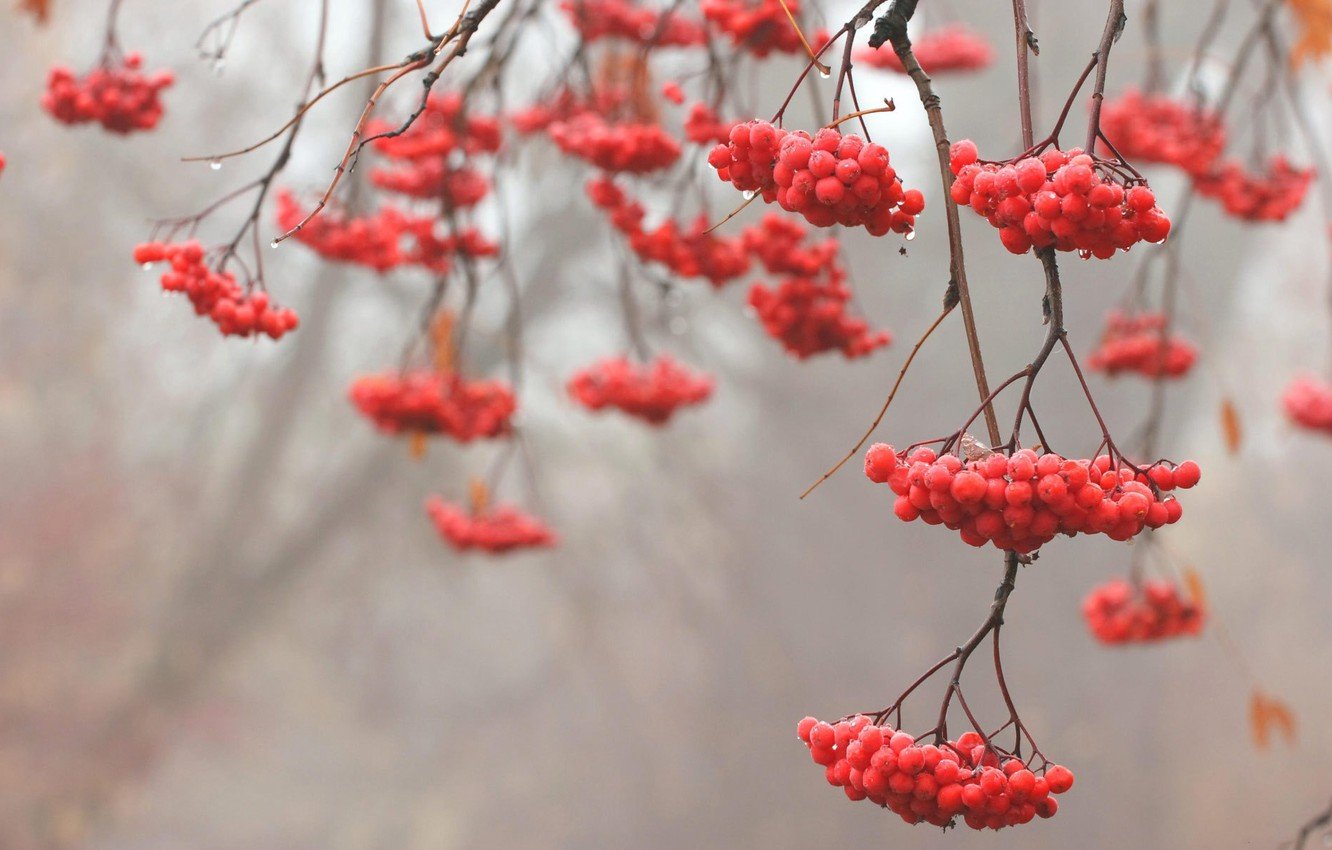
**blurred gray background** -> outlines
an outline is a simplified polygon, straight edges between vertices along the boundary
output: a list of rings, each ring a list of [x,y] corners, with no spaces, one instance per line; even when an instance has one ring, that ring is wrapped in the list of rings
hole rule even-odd
[[[716,400],[659,431],[576,409],[561,392],[571,369],[624,347],[610,232],[582,195],[583,168],[536,144],[505,187],[526,239],[515,259],[525,292],[530,363],[521,403],[542,506],[564,538],[556,551],[497,560],[460,557],[441,545],[420,506],[431,491],[459,498],[496,449],[435,445],[423,462],[373,432],[344,399],[352,376],[394,364],[429,282],[324,265],[295,243],[268,255],[270,286],[303,317],[301,330],[278,345],[224,339],[128,259],[151,219],[190,213],[267,165],[269,153],[213,171],[177,159],[258,139],[287,117],[306,66],[314,2],[260,5],[246,18],[222,76],[191,57],[196,32],[227,3],[127,1],[122,40],[180,74],[160,130],[126,139],[55,125],[37,107],[49,65],[91,65],[100,44],[101,7],[55,0],[53,26],[41,31],[6,8],[0,18],[0,240],[0,848],[379,850],[454,848],[938,847],[1111,848],[1275,847],[1332,794],[1332,602],[1323,537],[1332,443],[1292,432],[1276,402],[1289,375],[1326,362],[1324,214],[1313,202],[1286,228],[1243,229],[1204,205],[1186,235],[1185,327],[1205,348],[1205,364],[1171,393],[1165,455],[1199,460],[1205,475],[1165,542],[1202,574],[1218,616],[1251,672],[1239,669],[1216,635],[1146,649],[1104,650],[1085,633],[1078,604],[1090,586],[1126,569],[1131,547],[1100,539],[1055,540],[1020,577],[1004,632],[1007,678],[1042,749],[1078,774],[1056,818],[996,834],[912,828],[829,787],[793,734],[797,719],[880,707],[980,624],[1002,567],[998,553],[968,549],[945,531],[896,521],[886,491],[865,482],[856,462],[803,503],[797,494],[851,445],[877,409],[911,342],[936,314],[946,275],[946,242],[924,117],[904,80],[866,70],[857,75],[863,101],[892,95],[900,109],[873,124],[904,176],[932,201],[905,258],[896,240],[846,233],[860,305],[898,341],[866,361],[790,362],[743,312],[744,285],[685,285],[675,330],[654,330],[653,342],[718,375]],[[1041,341],[1039,264],[1006,254],[986,223],[964,212],[969,265],[990,372],[999,379],[1021,368]],[[1003,157],[1017,151],[1008,5],[957,1],[930,14],[964,18],[991,35],[1001,59],[986,74],[940,81],[951,132]],[[901,443],[950,431],[975,404],[960,324],[952,318],[921,355],[878,438]],[[1102,4],[1037,4],[1042,128],[1100,35]],[[1142,250],[1102,263],[1063,258],[1072,339],[1085,353],[1136,269]],[[364,90],[332,99],[313,117],[286,182],[304,191],[319,188],[339,155]],[[1098,437],[1066,365],[1055,358],[1034,397],[1050,440],[1066,452],[1091,452]],[[1254,682],[1287,700],[1300,718],[1298,745],[1258,753],[1249,741],[1245,709]],[[329,71],[335,78],[364,65],[368,2],[335,2]],[[1092,383],[1113,430],[1127,439],[1143,415],[1147,387],[1096,378]],[[490,292],[479,305],[476,361],[500,375],[505,298]],[[1176,66],[1188,57],[1206,4],[1189,0],[1167,10],[1167,51]],[[1139,82],[1144,57],[1135,2],[1110,75],[1113,91]],[[756,111],[769,114],[798,66],[778,61],[750,82]],[[389,57],[416,48],[415,4],[390,0]],[[1246,429],[1242,456],[1226,455],[1216,413],[1223,393],[1236,397]],[[984,658],[968,670],[972,707],[1000,718]],[[909,706],[908,725],[930,726],[941,687],[927,687]],[[1152,172],[1166,209],[1182,188],[1172,174]],[[1318,81],[1309,108],[1326,125],[1326,84]],[[236,218],[221,216],[204,237],[222,240]],[[533,53],[533,74],[558,66],[557,58]],[[500,495],[528,501],[520,475]],[[735,201],[715,186],[714,213]]]

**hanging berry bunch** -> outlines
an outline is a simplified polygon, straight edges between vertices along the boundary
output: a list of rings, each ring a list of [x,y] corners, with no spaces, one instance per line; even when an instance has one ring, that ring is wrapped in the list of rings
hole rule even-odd
[[[592,411],[615,408],[655,426],[664,425],[680,408],[701,404],[713,395],[714,383],[710,377],[691,373],[668,355],[660,355],[647,364],[637,365],[624,356],[605,359],[575,373],[568,383],[568,391],[575,401]]]
[[[511,428],[510,420],[516,410],[516,399],[508,386],[500,381],[468,380],[455,373],[443,373],[433,370],[417,370],[400,373],[393,372],[360,377],[352,383],[349,393],[350,400],[381,432],[391,435],[443,435],[462,443],[508,435]]]
[[[1135,373],[1148,378],[1166,377],[1177,378],[1187,374],[1197,360],[1197,349],[1181,336],[1167,334],[1168,320],[1164,314],[1153,312],[1131,314],[1115,311],[1110,314],[1099,346],[1088,360],[1088,367],[1113,377],[1126,372]]]
[[[561,0],[559,5],[584,41],[590,43],[606,39],[620,39],[637,44],[648,44],[659,47],[690,47],[703,44],[707,38],[707,33],[699,22],[686,17],[678,7],[659,13],[626,0]]]
[[[1012,253],[1023,254],[1035,247],[1079,252],[1084,257],[1111,258],[1117,250],[1127,250],[1140,242],[1158,243],[1166,240],[1171,222],[1156,204],[1154,192],[1138,177],[1125,178],[1118,167],[1075,148],[1066,152],[1050,147],[1037,156],[1025,156],[1009,162],[980,161],[976,145],[968,139],[953,144],[949,159],[955,177],[950,194],[956,203],[969,206],[999,230],[1002,243]]]
[[[672,218],[649,230],[644,228],[643,223],[646,213],[644,205],[630,198],[608,175],[589,180],[586,189],[593,202],[606,213],[614,227],[628,238],[629,245],[642,261],[660,264],[682,278],[702,277],[718,288],[749,271],[750,261],[741,240],[714,235],[710,230],[706,214],[701,214],[689,228],[683,228]]]
[[[196,240],[183,243],[142,242],[134,250],[134,260],[147,269],[163,261],[168,266],[159,279],[164,292],[183,293],[188,297],[197,314],[211,319],[224,336],[248,337],[262,334],[276,340],[298,327],[298,317],[294,311],[271,304],[268,293],[260,289],[243,286],[236,281],[232,273],[209,265],[204,248]],[[224,251],[221,256],[224,260],[228,253]]]
[[[508,505],[487,506],[474,504],[470,507],[448,502],[437,495],[426,500],[426,511],[441,537],[459,551],[479,550],[492,554],[503,554],[524,549],[547,548],[555,545],[557,541],[553,532],[539,519]]]
[[[1074,774],[1060,765],[1045,765],[1036,772],[1019,756],[999,752],[975,731],[964,733],[955,741],[922,744],[907,733],[861,714],[832,724],[807,717],[799,722],[796,735],[808,747],[814,763],[825,767],[826,780],[853,801],[865,800],[893,811],[910,825],[925,823],[941,827],[953,826],[958,816],[970,828],[995,830],[1028,823],[1038,816],[1049,819],[1059,810],[1054,796],[1072,789]]]
[[[1121,579],[1115,579],[1093,589],[1083,602],[1083,613],[1091,633],[1100,642],[1111,645],[1138,642],[1154,642],[1182,636],[1195,636],[1200,633],[1206,616],[1205,608],[1199,603],[1185,596],[1174,583],[1160,580],[1149,580],[1136,585]]]
[[[1269,159],[1264,172],[1250,172],[1240,161],[1228,160],[1220,163],[1207,173],[1195,178],[1195,185],[1200,195],[1217,200],[1228,215],[1245,221],[1256,222],[1280,222],[1285,220],[1302,205],[1315,173],[1313,169],[1297,169],[1282,155],[1278,154]]]
[[[1162,461],[1140,470],[1103,454],[1093,460],[1067,459],[1055,453],[1020,450],[1009,457],[997,452],[976,460],[966,460],[948,452],[940,456],[927,446],[900,452],[883,443],[873,445],[866,454],[865,474],[873,483],[887,483],[897,496],[893,513],[907,523],[919,519],[931,525],[941,524],[959,533],[963,541],[973,546],[993,545],[1000,549],[1030,554],[1059,534],[1105,534],[1115,540],[1129,540],[1145,530],[1177,522],[1183,513],[1177,500],[1161,494],[1194,486],[1200,478],[1198,465],[1189,460],[1175,466]]]
[[[872,235],[881,236],[891,232],[906,234],[913,230],[916,216],[924,210],[924,196],[919,190],[905,189],[890,163],[887,148],[854,134],[843,134],[835,128],[822,128],[813,137],[803,131],[791,132],[765,121],[755,120],[734,126],[728,143],[714,147],[708,161],[722,179],[748,195],[761,194],[765,202],[777,202],[783,209],[800,214],[813,225],[823,227],[839,224],[850,227],[864,226]]]
[[[1172,165],[1194,178],[1208,174],[1222,155],[1227,139],[1225,125],[1218,115],[1203,106],[1185,104],[1159,93],[1145,94],[1136,89],[1130,89],[1118,97],[1105,100],[1100,117],[1101,131],[1117,153],[1134,161]]]
[[[798,17],[801,12],[801,0],[701,0],[699,7],[705,19],[716,30],[728,38],[734,46],[761,59],[772,53],[797,53],[805,49],[799,31],[791,25],[788,15]],[[815,38],[820,43],[826,39]]]
[[[1327,434],[1332,434],[1332,383],[1311,375],[1297,377],[1287,386],[1282,399],[1285,412],[1289,419],[1302,428]]]
[[[981,34],[962,24],[952,24],[919,34],[913,41],[913,51],[923,70],[930,75],[952,72],[963,72],[983,70],[993,62],[994,52],[989,43]],[[856,51],[855,59],[876,68],[902,73],[907,71],[891,47],[886,45],[878,48],[864,48]]]
[[[155,128],[165,112],[159,96],[175,82],[171,70],[160,70],[149,74],[142,71],[142,56],[136,52],[130,52],[117,61],[112,55],[104,57],[101,65],[81,76],[63,65],[51,69],[42,103],[43,108],[59,122],[72,125],[95,122],[110,132],[122,135]]]

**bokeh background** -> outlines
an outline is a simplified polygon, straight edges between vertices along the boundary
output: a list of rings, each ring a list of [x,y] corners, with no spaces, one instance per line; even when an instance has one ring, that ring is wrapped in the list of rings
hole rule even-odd
[[[790,362],[743,312],[743,291],[692,286],[664,305],[642,284],[654,344],[718,375],[716,400],[659,431],[577,409],[560,389],[571,369],[624,347],[611,234],[581,193],[582,169],[538,143],[523,153],[504,191],[523,241],[514,258],[523,288],[529,358],[521,404],[536,489],[514,474],[501,494],[540,507],[563,535],[558,550],[497,560],[457,556],[438,541],[420,506],[431,491],[458,498],[496,450],[435,445],[423,461],[375,434],[344,399],[351,377],[395,363],[429,281],[327,266],[294,243],[268,255],[270,286],[303,316],[301,330],[278,345],[222,339],[128,259],[152,219],[188,214],[266,165],[269,153],[213,171],[178,159],[258,139],[288,116],[306,66],[315,3],[259,4],[247,15],[223,73],[194,58],[194,36],[227,2],[128,0],[121,38],[179,74],[160,130],[126,139],[55,125],[37,107],[49,65],[91,65],[101,45],[101,6],[55,0],[51,27],[0,12],[0,243],[0,848],[104,850],[819,847],[1274,848],[1332,794],[1332,602],[1325,539],[1332,444],[1296,433],[1281,420],[1276,399],[1292,373],[1324,365],[1328,341],[1321,209],[1313,202],[1286,228],[1241,229],[1204,204],[1187,233],[1184,324],[1205,348],[1205,366],[1170,393],[1164,453],[1203,464],[1203,485],[1186,495],[1187,520],[1163,534],[1179,565],[1199,570],[1224,633],[1144,649],[1104,650],[1085,633],[1078,606],[1086,590],[1127,567],[1131,548],[1100,539],[1056,540],[1020,576],[1004,632],[1007,671],[1024,718],[1046,751],[1078,774],[1056,818],[995,835],[915,829],[829,789],[793,733],[797,718],[878,708],[976,627],[1002,570],[999,556],[891,516],[891,502],[852,466],[802,503],[797,494],[852,444],[877,409],[911,342],[938,312],[947,251],[937,202],[903,257],[896,241],[845,233],[863,311],[898,334],[896,345],[864,361]],[[989,369],[1000,378],[1022,367],[1041,340],[1039,264],[1006,254],[984,221],[966,217],[967,251]],[[984,151],[1017,152],[1008,6],[956,0],[924,14],[965,19],[990,34],[1002,58],[983,75],[939,81],[953,137],[975,137]],[[975,404],[961,328],[953,318],[923,351],[879,437],[900,443],[949,431]],[[1101,32],[1101,3],[1036,3],[1040,119],[1048,122]],[[899,110],[873,120],[901,172],[939,201],[923,114],[905,81],[867,70],[858,75],[861,98],[895,97]],[[1063,258],[1071,335],[1084,353],[1131,279],[1142,250],[1102,263]],[[365,92],[354,89],[315,113],[287,179],[314,191],[335,163]],[[1066,365],[1054,359],[1035,396],[1043,424],[1059,449],[1089,453],[1099,439]],[[1299,716],[1298,743],[1260,753],[1248,739],[1246,705],[1255,683],[1286,700]],[[364,67],[370,2],[335,2],[331,75]],[[481,370],[503,375],[505,299],[483,292],[473,357]],[[1092,383],[1113,430],[1130,435],[1149,398],[1141,383]],[[1166,5],[1166,50],[1176,69],[1188,58],[1207,4],[1190,0]],[[757,113],[770,113],[797,68],[779,61],[742,80]],[[1111,89],[1137,83],[1145,60],[1133,2],[1130,29],[1114,55]],[[387,0],[386,57],[416,48],[415,4]],[[533,30],[531,79],[560,66],[555,4]],[[1238,458],[1224,451],[1217,406],[1229,394],[1240,408],[1246,439]],[[999,717],[984,659],[975,661],[968,700]],[[931,687],[908,710],[926,726],[940,694]],[[1310,87],[1309,114],[1328,124],[1326,86]],[[1183,188],[1164,172],[1154,180],[1167,207]],[[204,236],[221,240],[234,219],[221,217]],[[1217,45],[1224,57],[1238,35],[1238,18]],[[715,214],[735,201],[716,186]]]

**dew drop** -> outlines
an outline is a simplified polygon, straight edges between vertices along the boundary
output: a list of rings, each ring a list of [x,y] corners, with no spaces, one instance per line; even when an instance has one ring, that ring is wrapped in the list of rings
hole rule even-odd
[[[742,192],[742,196],[746,201],[751,200],[755,197],[757,193],[756,190],[749,189],[751,190],[745,190]]]
[[[820,69],[819,74],[821,78],[826,79],[830,78],[831,74],[830,70],[826,70]]]
[[[146,262],[142,264],[142,269],[146,271],[152,269],[154,265],[152,262]]]
[[[916,236],[916,230],[911,230],[905,235],[905,239],[908,241],[914,240]]]
[[[222,163],[220,159],[214,159],[210,161],[209,166],[211,170],[217,171],[222,168]]]
[[[280,243],[280,239],[273,239],[270,243],[270,247],[274,249],[278,248]]]

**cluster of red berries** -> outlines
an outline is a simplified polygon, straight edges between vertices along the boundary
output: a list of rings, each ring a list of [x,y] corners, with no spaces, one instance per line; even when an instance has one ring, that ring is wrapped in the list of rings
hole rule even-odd
[[[402,243],[409,216],[394,207],[385,205],[370,216],[350,216],[327,210],[307,223],[295,233],[295,238],[327,260],[362,265],[381,272],[403,265],[405,258]],[[276,217],[279,228],[287,232],[297,226],[308,214],[290,190],[280,190],[276,198]]]
[[[994,54],[988,42],[980,34],[962,25],[949,25],[913,38],[912,51],[924,71],[929,74],[958,71],[972,71],[984,69],[992,63]],[[864,48],[856,52],[856,59],[870,66],[905,74],[905,69],[891,45],[886,44],[877,49]]]
[[[1102,164],[1076,147],[1066,152],[1051,148],[1036,156],[1025,157],[1011,163],[980,162],[976,145],[968,139],[952,144],[950,160],[955,179],[950,194],[957,204],[967,204],[999,230],[1003,246],[1015,254],[1052,246],[1061,251],[1079,251],[1082,256],[1105,259],[1142,241],[1160,243],[1169,235],[1170,221],[1156,204],[1154,192],[1146,185],[1127,186],[1116,181],[1112,172],[1103,177],[1096,167]]]
[[[582,159],[605,171],[612,172],[647,173],[670,167],[679,157],[681,150],[679,143],[660,126],[651,122],[611,123],[598,114],[585,112],[567,119],[555,121],[548,126],[549,136],[563,152]]]
[[[539,519],[509,506],[502,505],[479,512],[470,511],[459,505],[447,502],[436,495],[426,501],[426,510],[441,536],[456,549],[464,551],[478,549],[494,554],[506,553],[517,549],[550,547],[556,543],[556,537],[550,528]]]
[[[209,268],[203,246],[192,240],[184,243],[147,242],[137,245],[133,251],[134,260],[146,268],[160,262],[166,261],[170,267],[161,275],[160,282],[164,291],[185,293],[198,315],[206,315],[215,323],[222,334],[246,337],[264,334],[276,340],[298,327],[298,316],[290,308],[279,308],[271,304],[267,291],[249,290],[237,283],[232,273]]]
[[[623,356],[605,359],[575,373],[568,383],[568,392],[577,402],[595,412],[611,406],[655,425],[663,425],[682,407],[700,404],[711,396],[715,384],[709,376],[690,372],[668,355],[661,355],[641,367]]]
[[[725,143],[729,141],[731,130],[737,122],[722,120],[712,108],[702,101],[693,103],[683,125],[685,137],[690,141],[700,145]]]
[[[546,130],[555,121],[568,119],[587,112],[608,115],[616,112],[628,102],[628,92],[621,87],[611,86],[599,86],[595,91],[585,95],[566,87],[530,106],[509,113],[509,121],[518,133],[528,135]]]
[[[411,163],[408,167],[390,169],[380,168],[373,169],[369,175],[373,184],[381,189],[419,199],[442,200],[451,209],[461,209],[474,206],[487,196],[490,190],[490,183],[481,172],[468,166],[450,167],[444,158],[435,158]]]
[[[1332,384],[1313,376],[1301,376],[1292,381],[1288,386],[1283,396],[1283,405],[1288,418],[1303,428],[1332,434]]]
[[[675,10],[663,15],[625,0],[562,0],[559,7],[566,12],[584,41],[591,42],[607,38],[618,38],[642,44],[666,47],[685,47],[703,44],[707,36],[701,24],[685,17]]]
[[[440,235],[437,229],[439,222],[435,217],[412,215],[386,204],[369,216],[349,216],[327,211],[309,221],[295,233],[295,238],[328,260],[365,266],[381,272],[404,266],[420,266],[435,273],[447,273],[455,256],[492,257],[498,254],[499,246],[471,227]],[[279,227],[288,232],[306,217],[306,212],[291,192],[283,190],[276,195],[276,213]]]
[[[1227,214],[1246,221],[1259,222],[1281,222],[1301,206],[1315,174],[1314,169],[1296,169],[1284,156],[1279,154],[1271,158],[1264,173],[1251,172],[1235,160],[1223,162],[1208,173],[1195,178],[1195,184],[1199,194],[1219,201]]]
[[[799,34],[787,14],[800,17],[800,0],[701,0],[700,8],[705,19],[729,38],[735,46],[761,58],[773,53],[797,53],[804,49]],[[814,45],[816,49],[828,40],[816,36]]]
[[[915,218],[925,207],[921,191],[904,189],[889,161],[888,149],[854,134],[844,134],[833,128],[821,128],[813,137],[802,131],[790,132],[764,121],[756,120],[734,125],[727,143],[718,145],[710,152],[709,161],[723,181],[729,182],[747,194],[761,193],[767,203],[775,201],[786,210],[799,213],[814,226],[862,226],[878,237],[888,232],[909,233],[914,227]]]
[[[1205,617],[1205,609],[1194,600],[1184,598],[1173,583],[1157,580],[1146,581],[1137,590],[1126,580],[1116,579],[1092,589],[1084,601],[1082,609],[1090,631],[1095,638],[1106,644],[1155,641],[1182,636],[1195,636],[1200,633]]]
[[[499,121],[493,117],[465,113],[461,94],[454,92],[430,94],[423,111],[406,131],[396,135],[396,126],[383,121],[371,121],[367,127],[369,136],[384,134],[373,143],[377,153],[396,164],[392,168],[375,168],[371,173],[372,182],[382,189],[422,199],[444,199],[453,209],[474,206],[489,192],[489,183],[481,172],[467,164],[471,157],[497,152],[503,142]]]
[[[921,520],[932,525],[942,524],[960,533],[962,541],[977,547],[990,543],[1000,549],[1029,554],[1060,534],[1103,533],[1115,540],[1127,541],[1147,528],[1156,528],[1179,521],[1183,510],[1177,499],[1160,497],[1159,492],[1192,488],[1200,479],[1199,465],[1189,460],[1176,466],[1161,461],[1139,472],[1102,454],[1094,460],[1067,459],[1057,454],[1020,450],[1010,457],[997,452],[976,460],[965,460],[951,453],[939,456],[927,446],[899,454],[890,446],[881,443],[871,446],[865,457],[865,474],[872,482],[888,484],[897,496],[893,512],[903,521]]]
[[[790,354],[801,359],[829,351],[840,351],[848,359],[861,357],[891,343],[892,337],[888,331],[872,331],[864,319],[848,315],[846,310],[852,294],[840,274],[826,278],[792,277],[783,280],[773,289],[758,283],[752,286],[747,300],[768,334],[779,341]]]
[[[701,214],[687,230],[671,218],[649,231],[643,227],[645,212],[642,204],[632,199],[607,175],[589,181],[586,188],[589,196],[597,206],[607,213],[614,227],[627,236],[630,246],[643,261],[660,263],[682,277],[704,277],[715,287],[720,287],[748,271],[750,263],[742,241],[711,234],[706,214]]]
[[[1099,346],[1088,361],[1088,367],[1114,376],[1124,372],[1134,372],[1149,378],[1167,377],[1176,378],[1187,374],[1197,360],[1197,350],[1190,342],[1177,335],[1163,335],[1168,320],[1162,313],[1146,312],[1131,315],[1115,311],[1110,314]]]
[[[809,749],[813,762],[824,767],[828,784],[841,788],[851,801],[866,800],[893,811],[909,824],[927,823],[941,827],[952,826],[959,815],[970,829],[997,829],[1028,823],[1036,817],[1050,818],[1059,810],[1054,796],[1067,792],[1074,783],[1074,774],[1064,766],[1047,765],[1039,776],[1019,757],[995,752],[977,732],[966,732],[956,740],[940,744],[920,744],[908,733],[859,715],[830,724],[807,716],[797,726],[798,737]]]
[[[807,229],[799,223],[775,213],[767,213],[759,224],[745,229],[742,234],[744,245],[772,274],[786,276],[774,289],[756,283],[749,292],[749,302],[768,334],[781,342],[788,352],[801,359],[826,351],[841,351],[848,359],[863,356],[891,342],[891,333],[871,331],[866,321],[847,315],[851,293],[845,282],[845,271],[840,262],[840,245],[834,238],[806,245]]]
[[[1131,88],[1120,97],[1104,101],[1100,118],[1100,128],[1117,151],[1129,160],[1172,165],[1195,177],[1207,174],[1222,154],[1226,143],[1226,129],[1220,117],[1202,107],[1183,104],[1163,94],[1145,94]]]
[[[443,374],[426,370],[363,376],[354,381],[349,392],[350,401],[381,431],[388,434],[443,434],[465,444],[477,439],[505,436],[510,432],[510,420],[516,409],[516,400],[511,388],[499,381],[467,380],[456,374]]]
[[[98,122],[107,130],[120,134],[154,129],[164,113],[159,94],[174,83],[174,74],[169,70],[160,70],[149,74],[141,73],[142,56],[133,51],[126,55],[119,66],[105,64],[80,77],[67,67],[57,66],[50,71],[46,90],[42,99],[42,107],[61,123],[72,124]]]

